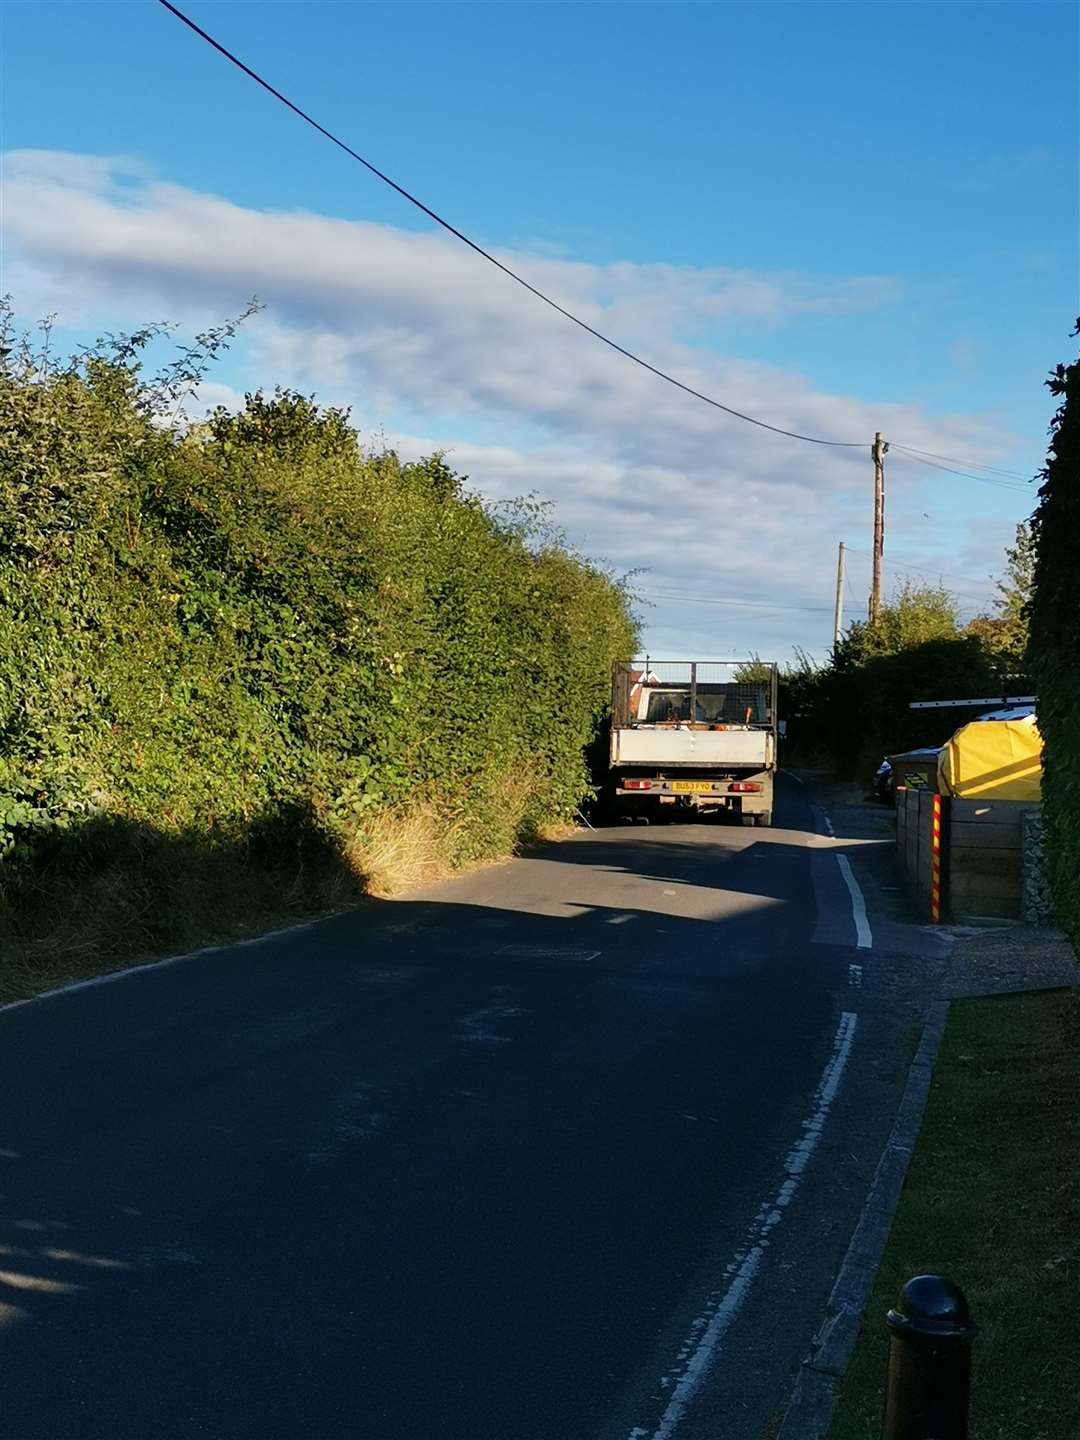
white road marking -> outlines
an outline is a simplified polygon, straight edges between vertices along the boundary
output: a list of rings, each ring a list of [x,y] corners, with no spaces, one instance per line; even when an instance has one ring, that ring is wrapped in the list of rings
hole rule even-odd
[[[784,771],[786,777],[795,781],[801,785],[805,784],[804,779],[792,772]]]
[[[849,984],[852,988],[861,988],[863,975],[863,969],[861,965],[852,963],[848,966]]]
[[[814,1111],[802,1126],[802,1136],[784,1158],[785,1177],[776,1194],[759,1208],[743,1245],[725,1269],[721,1287],[693,1324],[679,1357],[682,1364],[680,1377],[657,1427],[652,1430],[635,1425],[627,1440],[671,1440],[716,1359],[722,1339],[738,1315],[749,1294],[769,1243],[768,1234],[781,1222],[796,1193],[807,1166],[819,1142],[831,1106],[837,1094],[853,1043],[858,1021],[855,1013],[843,1012],[833,1042],[831,1054],[816,1091]]]
[[[856,949],[872,949],[872,934],[868,919],[864,897],[852,870],[849,860],[845,855],[837,854],[836,859],[850,895],[856,932]]]
[[[624,912],[608,917],[607,923],[614,925],[623,924],[638,918],[636,914],[632,912]]]
[[[831,819],[827,814],[823,814],[823,819],[829,836],[835,838],[835,831]]]

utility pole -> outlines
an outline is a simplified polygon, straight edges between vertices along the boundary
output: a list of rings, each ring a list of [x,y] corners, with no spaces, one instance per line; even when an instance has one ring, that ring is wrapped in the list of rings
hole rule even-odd
[[[875,469],[875,487],[873,569],[872,587],[869,606],[869,620],[871,627],[876,628],[880,622],[881,598],[881,576],[884,534],[884,457],[889,447],[878,431],[875,435],[872,451]]]
[[[834,625],[834,651],[838,648],[841,640],[843,596],[845,567],[845,543],[840,541],[838,553]]]

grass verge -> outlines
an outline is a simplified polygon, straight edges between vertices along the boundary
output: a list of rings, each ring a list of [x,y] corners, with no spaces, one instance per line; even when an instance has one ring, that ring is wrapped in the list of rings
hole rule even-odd
[[[358,903],[363,893],[362,883],[342,860],[336,848],[303,816],[282,816],[272,825],[253,827],[243,836],[224,837],[193,833],[173,833],[118,819],[98,819],[76,833],[61,834],[35,864],[0,870],[0,1003],[23,999],[52,988],[128,965],[261,933]]]
[[[0,1003],[27,998],[46,990],[135,963],[242,938],[338,911],[367,899],[386,899],[478,866],[502,861],[536,842],[565,838],[573,827],[537,821],[534,810],[543,808],[542,782],[525,770],[454,804],[429,800],[366,817],[362,826],[344,837],[313,812],[293,806],[229,832],[173,831],[118,817],[97,817],[77,829],[61,831],[42,844],[32,863],[0,866]]]
[[[904,1281],[920,1272],[941,1271],[964,1287],[979,1329],[974,1351],[971,1432],[982,1440],[1055,1440],[1080,1434],[1080,1392],[1076,1371],[1077,1285],[1080,1268],[1080,1028],[1080,990],[1056,991],[957,1002],[953,1005],[915,1154],[854,1354],[842,1383],[828,1440],[880,1440],[887,1344],[883,1317]]]

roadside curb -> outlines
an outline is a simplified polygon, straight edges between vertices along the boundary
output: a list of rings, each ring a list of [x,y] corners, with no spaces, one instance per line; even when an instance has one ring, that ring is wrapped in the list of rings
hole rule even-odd
[[[836,1392],[858,1335],[861,1321],[883,1254],[923,1116],[934,1067],[951,1004],[946,1000],[931,1003],[892,1131],[880,1159],[860,1217],[830,1294],[824,1319],[802,1364],[777,1440],[823,1440],[830,1423]]]

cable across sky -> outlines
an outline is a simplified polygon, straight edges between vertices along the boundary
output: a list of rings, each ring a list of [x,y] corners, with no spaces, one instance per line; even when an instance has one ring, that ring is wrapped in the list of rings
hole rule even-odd
[[[870,449],[866,441],[839,441],[792,431],[737,410],[698,390],[657,367],[592,326],[535,286],[431,208],[320,123],[167,0],[158,0],[167,10],[267,92],[436,223],[538,299],[589,334],[640,367],[691,396],[737,419],[780,435],[813,444],[843,448]]]
[[[438,225],[544,304],[617,353],[659,379],[731,417],[775,434],[816,445],[837,448],[871,450],[866,441],[842,441],[793,431],[738,410],[678,379],[611,338],[556,301],[459,229],[322,124],[168,0],[158,0],[166,10],[266,92]],[[1014,490],[1027,489],[1022,474],[971,462],[971,468],[990,472],[984,476],[945,464],[951,458],[913,449],[892,440],[890,448],[919,463],[968,478]],[[966,462],[953,460],[952,465],[961,466]]]
[[[920,464],[936,470],[1015,492],[1030,493],[1031,481],[998,478],[998,472],[987,474],[977,474],[957,467],[966,462],[956,461],[955,465],[942,463],[938,458],[929,458],[929,452],[918,452],[898,442],[890,442],[889,451],[896,457]]]

